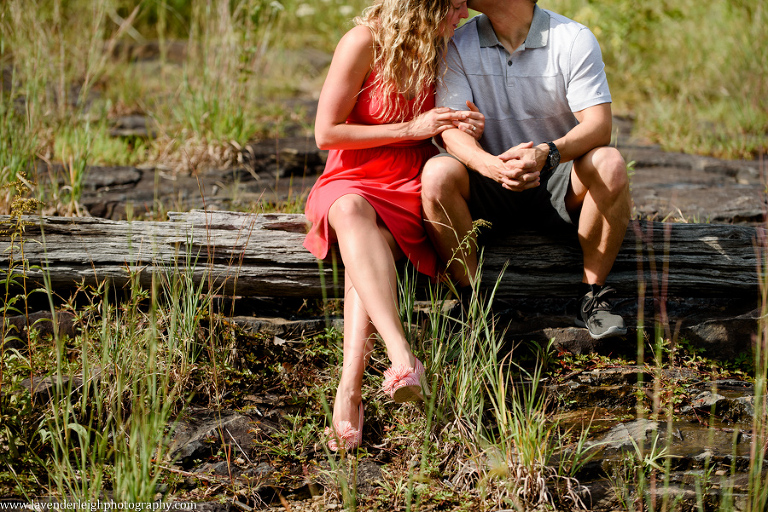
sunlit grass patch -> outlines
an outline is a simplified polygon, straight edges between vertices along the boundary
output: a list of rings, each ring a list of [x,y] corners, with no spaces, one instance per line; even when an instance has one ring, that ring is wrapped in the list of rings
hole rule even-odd
[[[0,211],[7,214],[21,195],[62,202],[60,213],[75,214],[85,168],[90,165],[135,165],[147,161],[180,172],[239,165],[241,148],[251,140],[281,138],[289,123],[312,133],[305,114],[283,100],[316,93],[335,42],[362,8],[361,2],[317,1],[198,3],[164,1],[142,4],[133,23],[139,38],[126,25],[118,38],[127,44],[149,37],[184,40],[190,50],[184,63],[103,61],[101,51],[121,27],[111,11],[128,20],[137,2],[3,2],[0,65],[14,68],[12,89],[2,89],[0,109]],[[174,479],[160,467],[171,418],[190,401],[209,407],[243,407],[247,393],[274,388],[294,398],[274,434],[261,433],[259,446],[275,465],[308,471],[290,476],[295,482],[313,478],[314,463],[328,458],[319,433],[328,420],[319,397],[331,397],[340,359],[340,333],[332,329],[304,340],[288,355],[270,336],[240,333],[211,313],[215,292],[205,290],[188,275],[169,268],[153,289],[86,289],[68,305],[78,317],[81,331],[74,340],[8,333],[2,343],[23,347],[0,351],[0,459],[0,494],[51,492],[92,498],[105,489],[127,499],[153,500],[158,481]],[[577,432],[568,431],[534,384],[553,373],[550,356],[538,353],[539,364],[502,342],[503,332],[491,317],[486,297],[475,296],[470,319],[447,323],[442,306],[448,291],[436,287],[427,310],[415,311],[415,279],[402,275],[401,310],[413,347],[426,363],[433,397],[422,408],[393,406],[377,392],[386,356],[377,351],[366,388],[366,445],[355,460],[340,462],[328,475],[340,480],[325,490],[351,507],[393,509],[525,507],[537,503],[572,511],[585,496],[573,479],[588,456]],[[671,149],[748,157],[765,149],[765,8],[748,2],[671,5],[614,3],[561,2],[565,12],[593,27],[603,45],[617,109],[635,113],[639,127]],[[748,510],[765,510],[766,378],[765,326],[762,322],[753,356],[718,365],[662,334],[641,339],[637,360],[559,357],[574,368],[640,364],[654,379],[651,394],[637,397],[637,413],[658,422],[674,417],[686,390],[660,373],[666,367],[694,368],[702,378],[736,377],[754,382],[756,410],[751,431]],[[660,437],[648,448],[637,446],[611,475],[621,505],[628,510],[650,503],[651,486],[669,486],[668,438]],[[79,375],[88,385],[83,389],[60,388],[59,400],[42,408],[29,394],[8,393],[31,375]],[[109,122],[123,113],[149,115],[157,124],[157,138],[125,140],[109,137]],[[64,179],[56,190],[43,190],[25,175],[40,155],[59,163]],[[360,460],[382,465],[383,478],[370,496],[356,494],[349,474]],[[1,270],[2,316],[24,315],[33,292],[11,295],[9,273]],[[305,197],[296,193],[283,203],[263,201],[243,206],[253,212],[302,212]],[[731,484],[708,467],[698,482],[700,510],[708,508],[708,491]],[[231,483],[218,497],[255,497],[249,487]],[[726,493],[717,510],[741,509]],[[159,205],[151,214],[162,219],[169,205]],[[18,212],[37,213],[37,206],[25,208],[16,202]],[[51,18],[55,8],[66,12],[61,21]],[[584,435],[601,433],[587,426]],[[74,392],[74,404],[62,399]]]
[[[768,69],[768,37],[764,28],[768,20],[768,11],[756,2],[697,2],[693,0],[671,3],[646,1],[641,8],[629,0],[601,4],[583,0],[550,0],[540,5],[570,17],[590,27],[601,44],[615,112],[638,115],[636,130],[669,150],[707,154],[727,158],[754,158],[768,151],[768,85],[764,78]]]

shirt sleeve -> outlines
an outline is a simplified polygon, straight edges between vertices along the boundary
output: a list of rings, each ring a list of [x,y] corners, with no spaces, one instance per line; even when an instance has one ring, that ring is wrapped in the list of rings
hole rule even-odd
[[[585,27],[575,37],[570,54],[570,71],[567,92],[568,103],[574,113],[596,105],[611,102],[611,98],[600,47],[593,33]]]
[[[473,100],[473,94],[461,59],[457,47],[452,39],[448,45],[444,61],[441,64],[438,76],[436,91],[436,106],[442,106],[451,108],[455,110],[467,110],[466,101]]]

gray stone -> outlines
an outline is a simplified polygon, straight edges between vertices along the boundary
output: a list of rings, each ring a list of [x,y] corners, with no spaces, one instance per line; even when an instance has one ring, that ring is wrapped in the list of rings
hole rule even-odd
[[[278,471],[274,467],[267,463],[259,463],[255,468],[251,468],[245,471],[247,474],[260,477],[268,477],[272,475]]]
[[[62,398],[71,392],[74,395],[81,387],[83,382],[81,377],[64,375],[56,377],[37,377],[24,379],[19,383],[21,387],[31,394],[33,402],[40,404],[46,403],[55,397]]]
[[[759,310],[755,309],[744,314],[731,317],[715,317],[695,323],[687,323],[680,331],[680,335],[695,345],[705,349],[707,354],[711,354],[721,359],[734,359],[741,354],[750,352],[758,329]]]
[[[199,467],[194,469],[194,473],[197,473],[206,475],[229,476],[237,477],[242,472],[242,468],[225,460],[213,463],[205,463]]]
[[[269,318],[259,317],[236,316],[228,319],[242,328],[247,332],[269,334],[267,335],[283,338],[301,338],[324,332],[326,325],[324,318],[315,318],[295,320],[288,320],[283,318],[273,317]]]
[[[368,459],[361,460],[354,466],[342,461],[335,470],[344,474],[338,476],[350,483],[352,477],[356,478],[356,488],[357,492],[364,495],[369,494],[380,488],[383,480],[383,474],[380,465],[373,461]],[[318,466],[319,470],[314,477],[316,482],[322,487],[331,488],[335,487],[337,483],[328,462],[324,460]]]
[[[196,459],[203,459],[214,454],[224,445],[230,446],[233,454],[239,454],[242,450],[248,457],[253,447],[256,435],[251,432],[254,425],[252,418],[230,411],[195,410],[189,413],[185,418],[178,420],[173,431],[169,454],[169,458],[187,467]]]
[[[598,446],[603,448],[616,450],[628,448],[633,449],[635,445],[640,446],[644,444],[649,438],[649,434],[658,430],[659,426],[658,422],[645,419],[638,419],[633,421],[619,424],[591,443],[592,446]]]
[[[194,473],[206,475],[214,475],[244,479],[250,481],[256,480],[260,485],[271,478],[278,470],[268,463],[264,462],[258,464],[254,467],[237,464],[224,460],[213,463],[205,463],[199,467],[194,469]]]
[[[581,373],[577,378],[583,383],[595,386],[607,386],[629,384],[636,384],[641,376],[644,382],[648,382],[652,377],[641,368],[623,367],[625,368],[603,368]]]
[[[552,345],[555,350],[571,353],[577,355],[586,354],[595,352],[597,347],[602,343],[598,340],[595,340],[591,337],[586,329],[574,327],[557,327],[549,328],[543,328],[544,337],[552,341]]]
[[[727,398],[717,393],[713,393],[710,391],[703,391],[697,395],[691,400],[690,405],[681,410],[682,413],[690,412],[691,409],[695,409],[709,412],[714,407],[717,411],[717,407],[727,402]]]
[[[75,316],[70,311],[56,311],[56,325],[54,329],[53,316],[50,311],[39,311],[24,315],[7,316],[5,325],[0,325],[0,339],[5,339],[4,350],[12,348],[23,350],[27,348],[27,332],[28,326],[35,330],[43,337],[52,336],[56,333],[60,336],[67,336],[74,339],[76,332]]]
[[[370,494],[380,487],[380,485],[383,480],[383,474],[380,466],[374,462],[369,460],[365,460],[360,462],[357,469],[357,486],[358,492],[366,495]]]
[[[754,396],[747,396],[741,397],[735,399],[732,406],[735,412],[739,413],[739,419],[750,419],[754,418],[755,414],[755,406],[754,402],[755,398]]]

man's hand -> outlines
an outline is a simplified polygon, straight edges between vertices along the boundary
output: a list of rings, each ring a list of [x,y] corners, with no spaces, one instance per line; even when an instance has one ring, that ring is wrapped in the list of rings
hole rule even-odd
[[[506,189],[514,191],[521,191],[536,187],[540,185],[540,171],[544,164],[537,161],[537,148],[534,148],[532,142],[522,143],[502,153],[498,158],[502,165],[501,170],[495,166],[488,167],[493,175],[491,177],[502,185]],[[543,160],[546,161],[546,154]]]
[[[506,151],[503,155],[506,161],[498,156],[487,153],[472,136],[461,130],[446,130],[442,135],[446,150],[457,158],[468,167],[495,181],[508,190],[521,191],[539,186],[539,180],[540,168],[534,156],[533,144],[530,142],[521,144]]]
[[[536,163],[536,170],[541,171],[546,163],[549,149],[545,143],[534,147],[532,142],[523,143],[509,149],[500,155],[498,156],[501,160],[506,162],[514,160],[534,160]]]

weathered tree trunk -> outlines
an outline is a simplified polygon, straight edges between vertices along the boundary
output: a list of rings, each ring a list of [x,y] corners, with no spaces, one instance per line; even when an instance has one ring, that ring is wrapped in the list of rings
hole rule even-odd
[[[52,288],[69,287],[76,283],[96,284],[105,279],[120,287],[132,278],[147,287],[155,274],[184,273],[222,293],[277,297],[311,297],[338,296],[342,286],[341,263],[318,262],[302,245],[307,222],[302,214],[253,214],[195,211],[187,213],[171,213],[169,222],[122,222],[91,218],[33,217],[12,218],[0,217],[0,271],[42,283],[45,273]],[[665,287],[668,297],[733,297],[756,296],[760,279],[758,249],[764,238],[764,230],[742,226],[702,224],[675,224],[639,221],[631,224],[609,281],[623,296],[634,296],[643,282],[648,295]],[[575,284],[581,280],[581,253],[575,238],[556,238],[521,232],[496,241],[484,250],[484,280],[491,285],[504,270],[497,297],[572,297]],[[24,233],[19,237],[18,220],[24,223]]]

